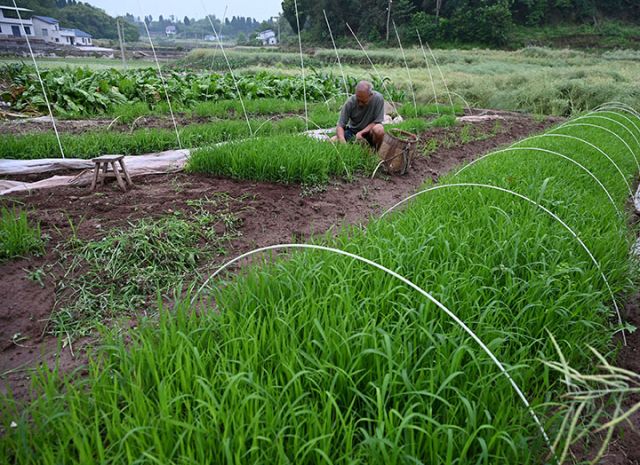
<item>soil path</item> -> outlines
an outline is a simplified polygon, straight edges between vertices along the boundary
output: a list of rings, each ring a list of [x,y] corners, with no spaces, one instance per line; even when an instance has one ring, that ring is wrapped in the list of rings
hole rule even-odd
[[[17,195],[10,198],[0,198],[0,205],[18,205],[41,223],[42,232],[50,237],[47,246],[48,253],[42,257],[13,260],[0,265],[0,369],[0,392],[10,389],[19,400],[28,398],[32,368],[41,361],[52,367],[59,351],[61,369],[68,370],[81,364],[85,347],[91,346],[94,341],[87,339],[62,348],[56,338],[47,334],[47,323],[56,302],[55,285],[64,271],[54,250],[55,246],[75,232],[82,240],[99,239],[111,229],[142,218],[160,217],[172,211],[185,209],[187,201],[224,192],[234,199],[243,199],[237,205],[237,215],[242,219],[241,236],[228,246],[228,257],[234,256],[257,247],[307,238],[347,224],[365,224],[367,220],[414,192],[428,179],[435,180],[444,173],[497,147],[515,141],[533,133],[541,132],[558,120],[535,121],[528,116],[506,113],[501,121],[492,120],[461,124],[451,128],[435,128],[422,135],[431,154],[417,157],[409,174],[401,177],[359,178],[352,182],[332,181],[323,191],[294,185],[281,185],[214,178],[205,176],[180,174],[147,176],[134,180],[137,188],[123,195],[114,184],[107,185],[102,192],[92,193],[86,188],[64,188]]]

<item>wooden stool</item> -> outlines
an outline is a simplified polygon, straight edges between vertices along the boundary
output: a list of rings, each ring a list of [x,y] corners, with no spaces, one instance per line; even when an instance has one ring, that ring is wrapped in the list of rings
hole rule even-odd
[[[107,175],[108,169],[108,165],[110,164],[116,179],[121,189],[125,192],[127,191],[127,186],[133,187],[133,184],[126,169],[123,158],[123,155],[105,155],[91,160],[95,163],[94,170],[94,178],[91,186],[91,190],[94,191],[99,179],[100,181],[100,185],[104,185],[104,180]],[[123,180],[120,171],[116,165],[117,161],[124,176],[125,180]],[[102,167],[102,174],[100,177],[100,170]]]

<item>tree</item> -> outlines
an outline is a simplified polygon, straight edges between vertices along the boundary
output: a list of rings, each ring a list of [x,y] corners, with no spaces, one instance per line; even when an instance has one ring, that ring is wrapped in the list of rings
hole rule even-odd
[[[188,16],[185,16],[183,20],[183,22],[185,26],[189,26],[191,23],[190,18],[189,20]]]
[[[282,7],[283,15],[295,33],[298,33],[298,22],[300,26],[300,29],[304,29],[308,17],[311,12],[311,8],[312,2],[308,0],[284,0],[281,5]],[[298,14],[296,16],[296,5]],[[323,2],[316,2],[319,4]]]

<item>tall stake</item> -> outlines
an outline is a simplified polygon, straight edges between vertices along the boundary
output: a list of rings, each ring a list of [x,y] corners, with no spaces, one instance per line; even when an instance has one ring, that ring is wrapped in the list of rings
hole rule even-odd
[[[254,135],[248,116],[236,78],[229,61],[223,46],[221,39],[216,30],[212,20],[205,7],[204,1],[202,1],[202,6],[204,11],[211,26],[217,41],[219,45],[228,68],[230,74],[231,74],[238,97],[240,101],[250,134],[250,137]]]
[[[386,42],[387,44],[389,40],[389,36],[390,20],[391,12],[392,0],[389,0],[387,11],[386,30]]]
[[[123,66],[125,70],[127,69],[127,65],[126,61],[124,43],[124,33],[122,29],[121,30],[121,25],[120,18],[116,18],[116,24],[119,41],[120,45],[121,55]]]
[[[306,91],[306,87],[304,66],[303,55],[302,51],[301,38],[301,33],[299,20],[299,16],[297,4],[297,0],[294,0],[294,4],[296,16],[296,21],[298,32],[298,36],[300,56],[301,68],[303,88],[304,101],[305,111],[305,118],[306,130],[309,131],[308,118],[307,98]]]
[[[35,69],[38,78],[40,83],[45,101],[47,106],[57,140],[61,154],[64,160],[65,156],[56,124],[46,90],[32,49],[28,35],[25,28],[19,11],[15,0],[13,2],[23,33],[25,37]]]
[[[225,22],[228,6],[229,5],[225,5],[225,9],[223,15],[220,28],[220,32],[219,35],[222,36],[223,27]],[[216,56],[217,58],[218,47],[216,47],[213,54],[212,61],[212,70],[214,69],[215,61]]]
[[[434,95],[434,99],[438,115],[440,114],[440,110],[438,102],[438,98],[434,80],[426,53],[418,29],[416,31],[419,41],[420,45],[425,61],[430,79]]]
[[[398,32],[397,28],[393,20],[393,25],[394,29],[401,51],[403,59],[408,76],[410,88],[412,95],[414,107],[415,114],[416,118],[418,117],[417,108],[416,98],[414,90],[414,86],[412,80],[409,68],[407,62],[406,57]]]
[[[348,23],[346,23],[347,28],[348,28],[354,37],[356,41],[365,55],[377,76],[381,82],[384,90],[389,98],[389,101],[394,110],[395,113],[398,113],[395,103],[393,101],[391,94],[386,85],[384,80],[378,71],[373,62],[370,58],[361,42],[360,42],[355,33]]]
[[[325,10],[323,9],[324,16],[330,35],[333,46],[336,54],[337,60],[342,77],[345,90],[345,93],[348,97],[349,93],[348,86],[339,55],[334,39],[330,25]]]
[[[449,90],[445,79],[441,69],[435,56],[433,52],[428,43],[428,42],[424,41],[435,63],[438,70],[449,99],[453,115],[454,113],[455,115],[454,105],[452,99],[451,94]]]
[[[174,114],[167,88],[167,85],[160,67],[156,52],[153,43],[147,23],[143,21],[144,26],[147,34],[156,64],[157,68],[163,87],[165,95],[169,108],[170,113],[173,123],[176,135],[179,148],[182,149],[182,146],[178,129],[176,120]],[[138,1],[139,7],[141,12],[143,12],[140,0]]]

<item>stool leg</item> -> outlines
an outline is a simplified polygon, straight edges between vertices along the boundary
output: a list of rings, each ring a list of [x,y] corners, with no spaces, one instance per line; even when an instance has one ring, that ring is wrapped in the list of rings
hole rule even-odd
[[[95,164],[94,169],[94,175],[91,186],[91,191],[95,191],[97,182],[99,175],[99,171],[100,167],[99,164]]]
[[[106,162],[101,162],[103,174],[102,173],[102,177],[100,180],[100,185],[103,186],[107,175],[108,163]]]
[[[126,186],[115,163],[116,162],[111,162],[111,165],[116,177],[118,183],[122,190],[125,192],[127,191]]]
[[[123,160],[118,160],[119,163],[127,183],[128,183],[129,186],[133,187],[133,184],[126,168]]]

